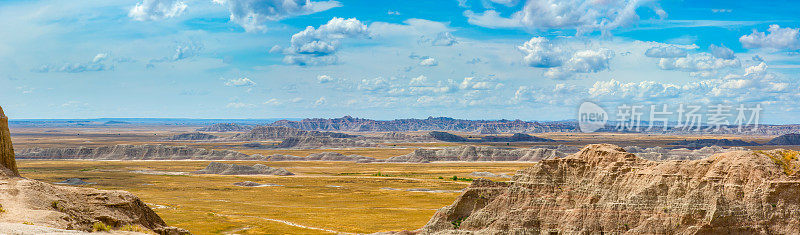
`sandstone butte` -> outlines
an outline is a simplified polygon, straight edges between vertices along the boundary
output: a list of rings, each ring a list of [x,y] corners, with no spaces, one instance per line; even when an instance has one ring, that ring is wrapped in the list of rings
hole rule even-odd
[[[786,150],[756,151],[736,151],[716,154],[704,159],[687,161],[650,161],[638,157],[617,146],[606,144],[588,145],[579,152],[563,158],[547,159],[517,173],[509,183],[475,180],[452,205],[440,209],[424,227],[415,231],[404,231],[399,233],[424,234],[796,234],[800,233],[800,185],[798,152]]]
[[[21,177],[15,163],[13,147],[11,141],[8,120],[0,106],[0,209],[0,221],[4,224],[20,224],[24,223],[53,228],[90,231],[95,223],[101,223],[118,228],[124,226],[137,226],[142,229],[150,230],[159,234],[188,234],[186,230],[167,226],[163,220],[151,209],[137,197],[130,193],[123,191],[112,191],[54,185]]]

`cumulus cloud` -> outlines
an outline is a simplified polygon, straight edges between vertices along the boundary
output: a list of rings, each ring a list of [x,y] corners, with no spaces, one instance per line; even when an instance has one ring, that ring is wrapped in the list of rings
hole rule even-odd
[[[534,37],[517,48],[524,53],[523,62],[531,67],[542,68],[550,68],[545,72],[545,76],[555,79],[563,79],[571,77],[577,73],[594,73],[609,69],[610,60],[614,55],[613,51],[605,48],[582,50],[574,50],[558,43],[554,43],[543,37]]]
[[[713,44],[709,46],[709,50],[714,57],[729,60],[734,59],[734,52],[730,49],[724,46],[725,45],[717,46]]]
[[[327,103],[327,99],[325,97],[321,97],[315,101],[314,105],[317,106],[325,105]]]
[[[649,57],[658,58],[674,58],[685,57],[689,54],[685,48],[681,48],[673,45],[668,45],[666,46],[655,46],[650,48],[645,51],[645,56]]]
[[[492,10],[487,10],[482,13],[475,13],[471,11],[465,11],[464,15],[468,18],[468,22],[475,25],[492,28],[515,28],[519,27],[534,30],[561,29],[575,29],[580,34],[600,30],[604,32],[621,27],[626,27],[635,23],[639,20],[638,9],[644,7],[649,8],[661,18],[666,18],[666,12],[654,1],[626,0],[609,0],[605,1],[583,0],[528,0],[522,10],[514,13],[509,17],[502,17],[499,12]]]
[[[309,26],[304,30],[293,35],[291,39],[290,46],[284,50],[285,57],[283,61],[289,64],[306,65],[316,65],[333,64],[338,61],[334,54],[340,47],[340,40],[346,38],[365,38],[369,37],[369,31],[367,26],[355,18],[346,19],[335,17],[328,22],[316,28]]]
[[[419,63],[419,65],[424,66],[434,66],[438,65],[438,63],[435,59],[431,57],[429,57],[422,59]]]
[[[336,1],[287,0],[213,0],[219,4],[227,5],[230,12],[230,20],[235,23],[241,25],[247,32],[263,32],[267,30],[267,23],[276,21],[295,16],[306,15],[328,10],[342,5]]]
[[[225,85],[231,87],[251,87],[256,85],[256,83],[248,78],[244,77],[237,79],[233,79],[226,81]]]
[[[39,67],[31,70],[35,72],[45,73],[52,72],[75,73],[87,72],[106,71],[114,69],[114,65],[111,65],[104,63],[109,56],[107,53],[100,53],[95,55],[91,61],[83,63],[66,63],[60,66],[47,65],[43,65]]]
[[[768,33],[762,32],[755,30],[750,34],[741,36],[739,40],[745,48],[766,48],[778,50],[793,50],[800,49],[800,28],[781,28],[777,23],[769,26]]]
[[[439,32],[431,42],[431,45],[436,46],[450,46],[454,45],[458,43],[457,39],[449,32]]]
[[[128,16],[138,21],[159,20],[175,17],[181,15],[188,6],[182,1],[178,0],[143,0],[138,3],[130,10]]]
[[[326,75],[319,75],[317,78],[318,82],[322,84],[323,83],[327,83],[338,82],[341,80],[337,78],[336,78]]]
[[[620,99],[648,100],[675,97],[679,94],[681,87],[677,85],[651,81],[631,82],[625,83],[613,79],[606,81],[598,81],[594,83],[592,87],[588,89],[588,94],[593,98]]]
[[[708,71],[713,71],[726,68],[737,68],[741,66],[740,60],[734,58],[732,59],[725,59],[716,57],[710,53],[702,52],[700,53],[696,53],[690,54],[683,58],[661,58],[659,62],[659,67],[664,70],[677,70],[689,72]]]

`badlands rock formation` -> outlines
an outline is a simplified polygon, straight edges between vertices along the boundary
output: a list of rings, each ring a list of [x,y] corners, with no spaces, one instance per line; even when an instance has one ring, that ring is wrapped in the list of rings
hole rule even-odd
[[[766,145],[800,145],[800,134],[793,133],[791,134],[787,134],[776,137],[766,143]]]
[[[280,120],[269,125],[274,126],[281,126],[295,128],[304,130],[333,131],[372,132],[395,132],[418,131],[447,131],[470,132],[477,132],[483,129],[490,129],[494,132],[499,133],[531,133],[554,132],[573,132],[578,131],[576,123],[552,122],[544,123],[515,120],[470,120],[456,119],[445,117],[430,117],[426,119],[399,119],[386,121],[355,118],[348,116],[340,118],[328,119],[313,118],[315,119],[305,119],[298,121]]]
[[[786,150],[756,151],[736,151],[718,154],[701,160],[652,162],[638,157],[617,146],[605,144],[587,146],[578,153],[562,158],[546,159],[532,167],[521,171],[508,183],[477,180],[451,205],[439,210],[419,232],[426,234],[540,234],[545,233],[572,234],[796,234],[800,229],[800,182],[798,152]]]
[[[744,151],[748,149],[741,147],[737,147],[725,148],[718,146],[703,147],[699,149],[692,150],[684,148],[676,149],[667,149],[660,147],[643,148],[638,146],[628,146],[623,148],[628,152],[636,154],[638,157],[649,160],[654,161],[683,160],[696,160],[708,157],[714,154],[733,151]]]
[[[167,140],[189,140],[193,141],[204,140],[211,140],[219,138],[218,136],[203,133],[197,132],[193,132],[195,133],[186,133],[172,136],[167,138]]]
[[[358,139],[342,138],[320,137],[293,137],[285,139],[275,147],[280,148],[308,149],[329,148],[341,148],[364,147],[376,147],[380,146],[372,142]]]
[[[734,139],[735,140],[725,139],[700,139],[696,140],[687,140],[679,141],[669,144],[672,145],[677,145],[688,148],[699,148],[713,146],[757,146],[761,145],[755,142],[750,142]]]
[[[211,162],[206,168],[192,173],[199,174],[208,174],[231,175],[294,175],[294,174],[282,168],[274,168],[270,167],[260,164],[256,164],[252,166],[239,165],[233,164],[227,164],[216,162]]]
[[[197,131],[204,132],[245,132],[253,129],[253,126],[234,124],[236,123],[218,123],[210,126],[205,127],[197,129]]]
[[[375,162],[380,161],[374,158],[358,155],[345,155],[340,153],[332,152],[324,152],[311,154],[305,157],[277,154],[268,156],[264,158],[264,161],[346,161],[362,163]]]
[[[154,144],[156,145],[122,145],[95,147],[76,147],[54,148],[35,148],[23,149],[17,152],[17,157],[28,159],[91,159],[114,160],[222,160],[258,160],[256,157],[230,150],[209,150],[198,148],[183,146],[171,146]]]
[[[261,126],[253,129],[249,132],[235,135],[230,139],[238,141],[258,141],[281,140],[288,138],[315,137],[346,138],[351,138],[357,136],[342,133],[330,132],[308,131],[293,128],[272,126]]]
[[[160,234],[189,234],[184,230],[167,226],[163,220],[151,209],[137,197],[125,191],[112,191],[54,185],[20,177],[17,171],[6,117],[0,107],[0,206],[3,210],[0,214],[0,222],[4,224],[21,224],[25,223],[34,225],[33,227],[19,226],[15,228],[14,233],[29,234],[36,233],[41,226],[62,229],[90,231],[93,224],[101,222],[114,227],[129,225],[140,226]]]
[[[544,159],[559,158],[567,155],[556,150],[542,148],[532,149],[527,149],[523,148],[517,149],[509,149],[486,146],[481,146],[465,145],[461,146],[449,147],[441,149],[417,149],[413,152],[409,154],[389,158],[385,162],[422,162],[445,161],[538,161]]]

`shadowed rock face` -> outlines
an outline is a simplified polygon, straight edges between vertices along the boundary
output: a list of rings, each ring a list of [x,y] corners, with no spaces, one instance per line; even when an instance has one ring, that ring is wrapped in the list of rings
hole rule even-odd
[[[800,134],[792,133],[793,134],[788,134],[782,135],[773,139],[766,143],[766,145],[800,145]]]
[[[10,132],[8,125],[8,117],[4,113],[1,106],[0,108],[0,174],[9,177],[20,176],[16,166],[15,160],[15,156],[13,148],[11,141]]]
[[[478,179],[451,205],[439,210],[420,232],[426,234],[541,234],[545,233],[578,234],[793,234],[800,230],[800,196],[800,184],[798,152],[786,150],[756,151],[736,151],[717,154],[701,160],[657,162],[642,159],[617,146],[604,144],[588,146],[579,152],[564,158],[547,159],[516,174],[510,183],[501,183]]]

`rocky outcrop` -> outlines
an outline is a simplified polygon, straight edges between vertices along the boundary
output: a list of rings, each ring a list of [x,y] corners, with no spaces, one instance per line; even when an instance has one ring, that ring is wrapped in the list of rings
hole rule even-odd
[[[511,136],[485,136],[481,138],[478,142],[555,142],[555,140],[538,137],[520,133],[516,133]]]
[[[19,150],[17,153],[18,158],[31,159],[90,159],[113,160],[258,160],[257,157],[229,150],[212,150],[183,146],[175,146],[157,145],[120,145],[96,147],[76,147],[54,148],[31,148]]]
[[[209,126],[197,129],[196,131],[203,132],[244,132],[249,131],[253,129],[253,127],[248,125],[241,125],[234,123],[218,123]]]
[[[800,145],[800,134],[792,133],[791,134],[787,134],[779,136],[768,141],[765,145]]]
[[[428,133],[430,137],[438,141],[449,142],[467,142],[470,141],[466,138],[460,136],[445,132],[437,131],[432,131]]]
[[[248,131],[250,132],[235,135],[230,138],[231,140],[240,141],[258,141],[281,140],[288,138],[317,137],[336,138],[351,138],[357,136],[342,133],[332,132],[308,131],[293,128],[273,126],[261,126]]]
[[[723,148],[719,146],[701,147],[703,148],[693,150],[684,148],[674,149],[667,149],[660,147],[643,148],[638,146],[628,146],[623,148],[628,152],[636,154],[638,157],[649,160],[654,161],[683,160],[696,160],[708,157],[714,154],[733,151],[743,151],[748,149],[740,147]]]
[[[20,176],[15,162],[15,153],[12,145],[8,123],[8,117],[4,113],[2,107],[0,107],[0,177],[11,177]]]
[[[275,147],[280,148],[308,149],[331,148],[341,148],[364,147],[376,147],[380,146],[372,142],[358,139],[341,138],[321,137],[293,137],[285,139]]]
[[[422,162],[445,161],[538,161],[544,159],[559,158],[567,155],[563,153],[552,149],[539,148],[535,149],[520,148],[512,149],[484,146],[463,145],[465,146],[448,147],[441,149],[417,149],[413,152],[409,154],[388,158],[385,162]]]
[[[270,167],[260,164],[256,164],[252,166],[239,165],[235,164],[227,164],[216,162],[211,162],[206,168],[192,173],[199,174],[208,174],[231,175],[279,175],[283,176],[290,175],[294,175],[294,174],[282,168],[274,168]]]
[[[547,233],[572,234],[793,234],[800,230],[800,197],[800,182],[798,152],[786,150],[758,151],[736,151],[718,154],[701,160],[656,162],[643,159],[614,145],[600,144],[587,146],[578,153],[562,158],[545,159],[534,166],[521,171],[508,184],[476,179],[453,204],[439,210],[419,232],[425,234],[540,234]]]
[[[175,135],[167,138],[167,140],[194,141],[211,140],[220,138],[217,136],[198,132],[194,132],[192,133],[187,133]]]
[[[697,140],[687,140],[679,141],[669,144],[672,145],[676,145],[688,148],[698,148],[714,146],[757,146],[761,145],[752,141],[749,142],[741,140],[733,139],[735,140],[725,139],[699,139]]]
[[[0,222],[4,223],[19,224],[25,223],[34,225],[38,228],[16,227],[23,233],[34,233],[30,229],[37,229],[42,226],[60,229],[91,231],[93,224],[100,223],[116,228],[126,225],[139,226],[160,234],[188,234],[188,231],[168,226],[158,215],[136,196],[124,191],[113,191],[63,186],[59,186],[19,177],[14,158],[14,154],[7,124],[7,118],[0,107],[0,151],[2,175],[0,175]]]

